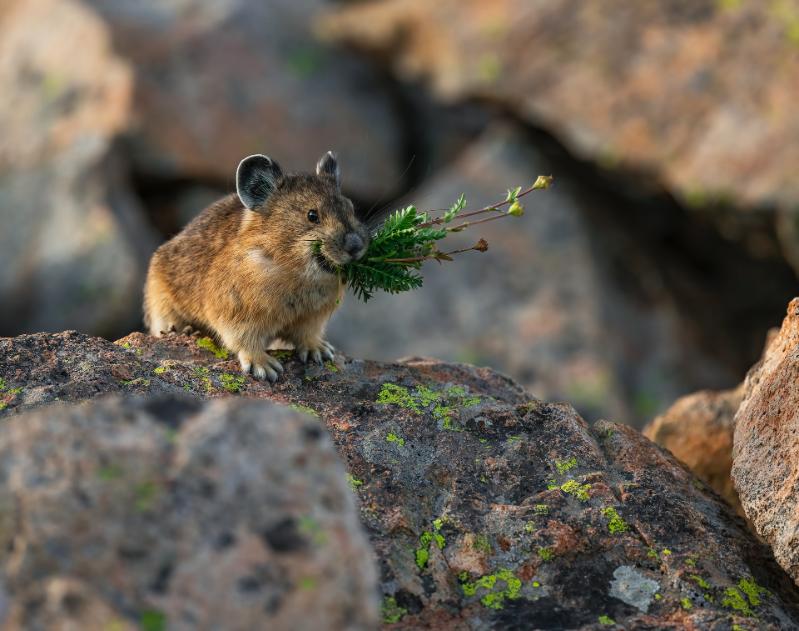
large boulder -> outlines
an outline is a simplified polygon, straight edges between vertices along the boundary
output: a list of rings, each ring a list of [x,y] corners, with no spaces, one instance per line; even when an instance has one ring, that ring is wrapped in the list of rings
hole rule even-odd
[[[587,195],[581,177],[565,172],[550,156],[535,147],[518,126],[506,124],[492,126],[461,157],[395,206],[413,204],[421,209],[449,207],[463,192],[471,209],[496,203],[508,188],[530,185],[538,174],[557,174],[552,189],[525,197],[526,215],[494,222],[448,237],[445,249],[469,247],[480,237],[485,237],[490,245],[487,254],[467,253],[452,263],[424,266],[424,287],[402,295],[378,294],[366,305],[350,297],[334,316],[329,329],[332,341],[351,354],[388,360],[407,355],[430,355],[449,360],[490,365],[510,375],[542,400],[567,400],[589,419],[609,418],[639,426],[680,396],[701,387],[724,387],[737,381],[729,362],[713,355],[696,342],[695,323],[671,306],[680,301],[671,291],[665,265],[656,270],[641,262],[641,247],[614,236],[614,222],[601,218],[615,210],[603,196]],[[636,269],[619,274],[615,256]]]
[[[344,165],[344,188],[362,198],[376,199],[399,184],[403,149],[401,122],[375,70],[353,55],[318,43],[310,27],[310,17],[324,5],[323,0],[243,0],[160,0],[156,2],[131,2],[127,0],[82,0],[101,14],[112,34],[116,49],[133,67],[135,88],[133,100],[135,123],[127,132],[137,169],[141,174],[168,182],[186,177],[228,185],[238,163],[248,153],[268,153],[291,170],[310,170],[327,149],[337,150]]]
[[[657,444],[667,449],[690,468],[696,476],[726,500],[739,514],[743,513],[731,476],[734,423],[734,419],[743,395],[743,387],[725,391],[701,391],[681,398],[644,428],[643,434]]]
[[[531,3],[525,0],[379,0],[374,2],[350,3],[332,9],[319,28],[326,37],[388,58],[396,72],[406,80],[426,79],[439,98],[450,101],[481,97],[502,103],[532,123],[554,132],[578,153],[607,165],[628,167],[639,173],[649,171],[690,203],[699,205],[722,198],[746,206],[797,206],[799,186],[794,167],[799,159],[799,122],[794,112],[799,93],[796,69],[799,62],[799,6],[793,1],[753,2],[706,0],[665,0],[653,3],[612,0],[601,4],[568,0]]]
[[[0,504],[2,511],[0,568],[7,629],[88,629],[133,628],[137,622],[143,629],[371,629],[377,624],[376,574],[372,554],[358,520],[356,505],[329,437],[313,417],[265,402],[237,399],[204,403],[196,399],[167,397],[147,400],[107,399],[76,406],[56,405],[6,419],[0,431]]]
[[[74,333],[0,339],[0,375],[4,380],[6,424],[19,412],[53,400],[81,400],[109,392],[189,392],[199,397],[248,396],[286,403],[319,416],[347,467],[351,487],[359,498],[361,516],[379,560],[384,623],[399,628],[596,628],[616,624],[626,628],[793,628],[799,625],[799,591],[775,563],[768,548],[747,531],[745,523],[674,458],[629,427],[603,421],[590,428],[569,405],[543,404],[494,371],[419,359],[393,364],[354,360],[339,355],[323,366],[303,366],[280,350],[287,372],[274,386],[238,376],[234,359],[207,339],[175,336],[157,340],[136,332],[115,344]],[[29,448],[15,448],[7,459],[35,459],[36,445],[57,464],[63,441],[44,437]],[[216,434],[222,447],[243,438],[232,421]],[[154,503],[165,511],[176,496],[155,494]],[[234,443],[249,454],[262,443]],[[215,498],[203,504],[207,511],[221,510]],[[69,448],[91,450],[89,435],[83,443]],[[46,467],[40,474],[48,481],[52,475]],[[202,489],[202,471],[195,484]]]
[[[140,295],[148,255],[155,246],[112,145],[114,137],[130,123],[133,83],[130,69],[115,53],[103,21],[76,0],[43,0],[5,3],[0,14],[0,78],[4,95],[0,103],[0,250],[0,332],[80,328],[107,335],[118,335],[139,323]],[[42,24],[48,24],[46,36],[40,33]]]
[[[780,331],[769,343],[762,360],[750,372],[745,380],[743,400],[735,418],[735,427],[732,474],[745,513],[760,535],[773,548],[776,559],[799,584],[799,454],[797,439],[799,432],[799,297],[789,303],[787,315]]]

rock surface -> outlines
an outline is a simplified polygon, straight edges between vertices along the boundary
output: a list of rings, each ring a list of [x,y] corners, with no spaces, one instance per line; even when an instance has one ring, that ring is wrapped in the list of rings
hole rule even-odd
[[[139,324],[141,286],[148,255],[157,244],[129,187],[112,146],[113,138],[129,123],[132,79],[128,66],[115,55],[106,28],[93,12],[74,0],[42,0],[38,2],[13,2],[4,4],[0,18],[0,81],[4,87],[0,108],[0,256],[0,332],[80,328],[104,334],[127,330]],[[31,37],[42,24],[48,24],[47,36]]]
[[[745,513],[761,537],[770,544],[778,562],[799,584],[799,446],[797,436],[799,432],[799,312],[799,297],[791,302],[780,332],[771,340],[760,363],[752,369],[745,380],[743,400],[735,418],[735,427],[732,476]]]
[[[166,397],[146,400],[107,399],[76,406],[57,405],[6,419],[0,431],[0,504],[3,508],[0,565],[4,595],[12,610],[4,629],[107,628],[181,629],[370,629],[377,624],[376,573],[372,554],[360,525],[356,506],[331,443],[316,419],[271,403],[233,398],[209,403],[189,398]]]
[[[339,356],[324,366],[304,367],[280,352],[287,371],[275,386],[238,378],[234,360],[206,340],[177,336],[159,340],[135,333],[115,344],[70,332],[0,340],[0,364],[6,416],[55,400],[82,400],[110,392],[162,393],[187,391],[201,397],[248,396],[292,404],[320,416],[348,469],[350,485],[359,498],[361,517],[378,557],[385,625],[395,628],[598,628],[616,623],[626,628],[795,628],[799,623],[799,591],[776,565],[768,549],[748,532],[743,522],[672,457],[627,426],[602,422],[590,427],[567,405],[548,405],[534,399],[509,380],[489,370],[418,359],[395,364],[358,361]],[[36,453],[17,449],[14,457],[33,458]],[[50,454],[56,447],[42,439],[40,448]],[[224,433],[239,437],[233,422]]]
[[[608,165],[622,165],[636,172],[652,171],[670,189],[697,206],[723,197],[743,206],[781,205],[792,210],[799,199],[799,185],[793,167],[799,160],[799,122],[794,112],[799,93],[796,69],[799,62],[799,5],[792,0],[749,2],[706,0],[666,0],[655,3],[633,3],[617,0],[600,4],[560,0],[532,3],[522,0],[380,0],[336,7],[320,26],[327,38],[389,57],[396,72],[405,79],[427,79],[441,99],[458,100],[479,97],[501,102],[526,119],[559,135],[577,152]]]
[[[310,29],[309,17],[323,6],[323,0],[220,1],[216,0],[163,0],[143,3],[126,0],[83,0],[105,19],[119,54],[133,67],[135,86],[133,107],[136,123],[128,131],[137,170],[159,178],[186,178],[207,179],[224,184],[232,183],[237,163],[250,153],[268,153],[289,170],[311,170],[325,150],[336,149],[343,164],[343,187],[359,196],[374,200],[398,182],[403,157],[400,125],[392,103],[375,72],[355,56],[318,43]]]
[[[657,444],[667,449],[690,468],[698,477],[728,502],[739,514],[744,515],[731,478],[734,420],[743,395],[743,387],[732,390],[719,392],[711,391],[702,391],[683,397],[676,402],[663,414],[659,416],[643,429],[643,434]]]
[[[446,248],[470,247],[479,237],[486,237],[490,250],[484,254],[469,253],[452,264],[424,266],[424,287],[401,295],[377,294],[366,306],[349,295],[329,326],[332,341],[352,354],[388,360],[405,355],[420,354],[493,366],[513,376],[529,391],[543,400],[568,400],[588,419],[609,418],[639,426],[684,393],[712,384],[719,388],[736,381],[727,364],[698,346],[688,320],[676,307],[660,269],[628,262],[637,269],[621,277],[613,273],[608,249],[618,251],[625,247],[606,233],[600,239],[589,220],[606,202],[600,197],[585,194],[583,181],[560,170],[547,155],[533,147],[519,127],[508,124],[491,127],[458,160],[393,207],[400,208],[411,203],[422,209],[448,207],[464,192],[471,209],[495,203],[507,189],[531,183],[538,174],[558,173],[553,188],[526,197],[524,218],[487,223],[472,232],[450,235]]]

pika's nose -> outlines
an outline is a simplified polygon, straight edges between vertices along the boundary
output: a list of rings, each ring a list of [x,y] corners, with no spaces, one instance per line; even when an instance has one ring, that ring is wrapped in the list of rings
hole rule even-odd
[[[344,251],[355,259],[358,259],[363,253],[364,241],[357,233],[351,232],[345,235],[343,247]]]

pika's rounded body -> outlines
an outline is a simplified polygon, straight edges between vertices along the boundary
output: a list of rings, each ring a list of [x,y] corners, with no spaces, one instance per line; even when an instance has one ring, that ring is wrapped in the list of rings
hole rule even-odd
[[[330,151],[318,162],[316,174],[284,175],[276,162],[262,155],[246,157],[237,170],[237,195],[227,196],[206,209],[171,240],[161,246],[152,257],[145,286],[144,310],[145,322],[151,334],[160,335],[189,326],[204,329],[214,334],[224,346],[237,354],[243,371],[252,373],[255,378],[276,380],[283,366],[265,351],[276,338],[291,342],[302,360],[332,358],[333,347],[324,340],[325,325],[341,300],[345,289],[336,268],[362,256],[368,244],[368,231],[354,214],[352,203],[340,193],[338,163]]]

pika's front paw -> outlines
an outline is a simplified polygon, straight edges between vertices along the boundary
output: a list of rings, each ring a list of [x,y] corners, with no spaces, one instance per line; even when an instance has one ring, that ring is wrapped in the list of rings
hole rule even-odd
[[[273,383],[278,379],[279,374],[284,371],[282,364],[275,358],[270,355],[265,354],[256,360],[244,353],[239,353],[239,359],[241,367],[243,373],[247,374],[251,372],[253,377],[260,380],[266,379]]]
[[[333,361],[334,357],[335,348],[326,341],[322,340],[317,345],[307,346],[298,346],[296,350],[298,356],[302,362],[307,363],[309,359],[321,365],[324,359]]]

